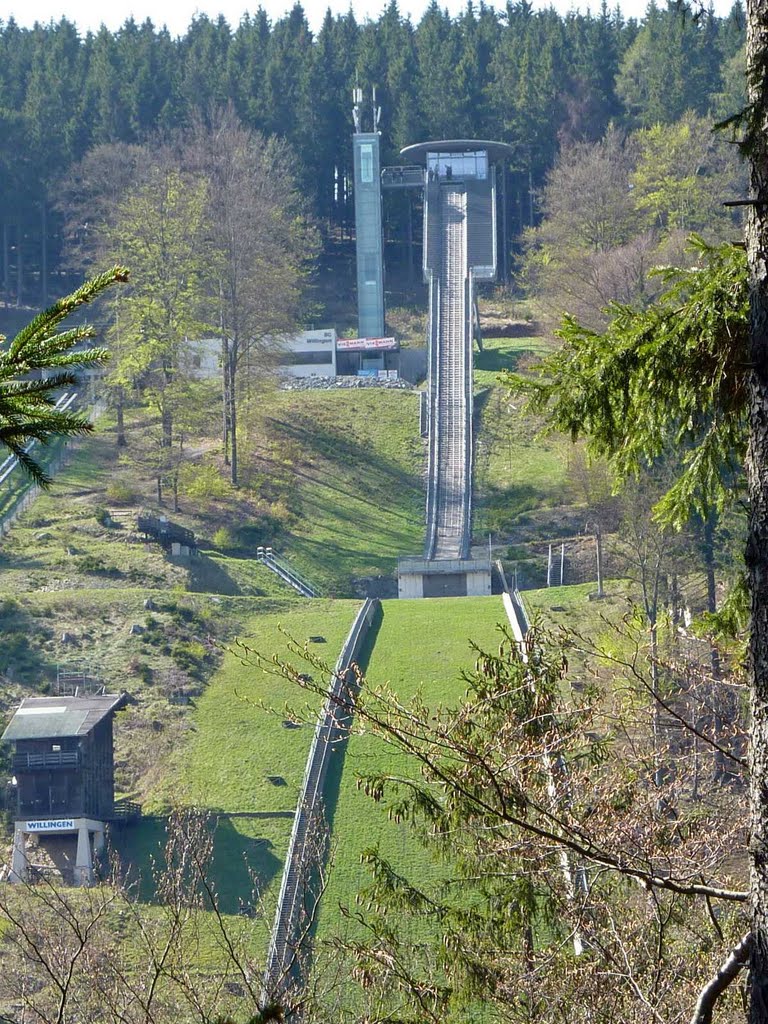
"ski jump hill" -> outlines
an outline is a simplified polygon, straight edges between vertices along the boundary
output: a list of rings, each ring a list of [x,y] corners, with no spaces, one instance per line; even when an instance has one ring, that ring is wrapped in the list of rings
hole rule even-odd
[[[426,513],[426,540],[423,558],[402,558],[398,565],[398,591],[401,598],[491,594],[491,568],[489,559],[471,559],[473,443],[473,319],[476,281],[495,280],[497,272],[496,191],[496,164],[512,153],[506,144],[476,140],[451,140],[414,144],[402,150],[400,155],[425,165],[424,194],[424,278],[429,287],[427,408],[428,416],[428,471]]]

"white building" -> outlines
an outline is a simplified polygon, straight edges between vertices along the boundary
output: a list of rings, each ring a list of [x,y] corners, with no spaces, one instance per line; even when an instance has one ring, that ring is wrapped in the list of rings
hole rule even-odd
[[[336,377],[336,352],[337,336],[335,328],[324,329],[305,331],[292,337],[281,339],[278,348],[278,360],[280,372],[284,375],[298,377],[323,376]]]
[[[290,337],[274,339],[275,359],[281,374],[298,377],[321,376],[336,376],[336,352],[337,334],[334,328],[326,329],[305,331]],[[191,377],[203,380],[219,377],[222,371],[222,339],[212,337],[199,339],[185,339],[180,351],[180,368]]]

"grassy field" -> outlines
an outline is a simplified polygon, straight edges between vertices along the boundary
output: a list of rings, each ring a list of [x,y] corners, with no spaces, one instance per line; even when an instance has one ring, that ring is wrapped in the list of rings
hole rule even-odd
[[[355,579],[393,573],[398,555],[419,551],[423,541],[423,487],[424,447],[418,433],[418,401],[414,392],[356,390],[323,392],[277,392],[263,405],[253,426],[255,460],[251,472],[269,474],[269,484],[289,511],[287,527],[275,545],[312,581],[326,592],[343,596],[355,591]]]
[[[73,450],[71,463],[0,542],[0,711],[28,692],[49,692],[59,666],[83,665],[112,689],[127,688],[136,701],[119,716],[116,731],[116,775],[119,793],[141,799],[147,817],[119,837],[120,853],[143,880],[142,899],[153,901],[150,864],[164,842],[166,815],[173,806],[202,808],[217,821],[213,876],[226,914],[238,915],[254,884],[272,900],[281,871],[317,707],[282,679],[245,664],[225,649],[238,635],[267,657],[287,649],[283,628],[300,641],[316,634],[326,640],[312,649],[333,663],[358,605],[352,600],[301,601],[253,559],[256,544],[270,544],[326,594],[348,597],[393,574],[397,557],[421,550],[424,531],[424,444],[418,435],[418,397],[409,391],[265,392],[242,419],[242,487],[231,488],[215,437],[190,442],[190,463],[182,481],[179,512],[157,505],[152,476],[134,457],[155,427],[146,411],[130,413],[128,458],[117,450],[109,417]],[[497,377],[502,368],[523,368],[547,343],[532,336],[489,340],[475,361],[480,427],[476,475],[478,532],[511,533],[522,515],[558,504],[566,469],[559,448],[533,439],[536,425],[513,416]],[[469,640],[494,648],[503,611],[500,598],[387,602],[368,668],[371,685],[387,682],[404,701],[418,692],[432,705],[457,703],[464,690],[460,672],[474,664]],[[341,927],[340,902],[349,905],[367,876],[359,861],[361,849],[378,844],[397,867],[423,879],[443,872],[405,827],[388,823],[386,807],[373,803],[356,786],[366,772],[403,769],[402,756],[364,732],[353,736],[331,779],[330,810],[335,846],[334,866],[318,929],[325,939]],[[201,555],[190,561],[177,560],[136,536],[133,517],[146,506],[195,531]],[[549,622],[597,626],[610,602],[588,603],[586,587],[531,593],[527,602]],[[269,922],[259,921],[252,930],[255,947],[262,948]],[[112,525],[103,513],[117,511]]]
[[[457,702],[466,687],[460,677],[461,669],[472,669],[475,657],[469,643],[471,639],[480,645],[493,648],[499,643],[496,624],[505,618],[500,598],[470,598],[459,600],[383,601],[383,618],[365,674],[371,686],[386,682],[404,702],[419,692],[428,703],[449,705]],[[412,769],[398,752],[378,738],[364,734],[353,734],[347,746],[341,777],[337,778],[338,800],[331,804],[334,853],[333,868],[319,923],[320,938],[329,939],[339,928],[345,935],[350,923],[339,914],[339,904],[354,906],[354,896],[366,880],[366,870],[359,864],[362,850],[378,845],[382,853],[391,859],[397,868],[420,879],[440,876],[441,869],[404,825],[396,825],[388,821],[386,805],[373,802],[358,787],[358,779],[371,772],[390,771],[400,773]]]
[[[419,550],[423,539],[423,489],[424,445],[418,434],[418,401],[414,392],[357,390],[322,392],[264,392],[244,420],[241,448],[242,487],[230,487],[216,438],[202,438],[189,445],[189,460],[181,476],[180,509],[174,512],[169,499],[159,507],[151,472],[137,459],[155,427],[151,415],[134,410],[129,417],[127,452],[116,450],[113,424],[107,416],[99,423],[96,434],[78,443],[50,493],[41,495],[13,529],[13,538],[0,542],[1,589],[25,593],[46,587],[141,586],[254,596],[286,594],[284,586],[252,560],[258,544],[272,545],[329,596],[353,596],[364,591],[366,577],[392,574],[398,555]],[[195,531],[203,556],[189,565],[171,562],[159,549],[137,544],[131,526],[142,507],[154,510]],[[105,509],[123,509],[115,527],[102,526]],[[0,503],[13,500],[15,484],[0,488]]]
[[[600,600],[589,600],[590,596],[596,592],[596,583],[524,591],[523,598],[530,617],[550,629],[561,627],[568,630],[577,630],[594,639],[611,630],[611,624],[619,621],[630,608],[631,588],[627,580],[607,580],[605,584],[605,597]]]
[[[507,537],[520,534],[518,520],[526,513],[562,504],[566,465],[563,440],[536,437],[541,425],[531,418],[519,415],[514,401],[499,380],[499,374],[506,370],[524,372],[537,357],[547,352],[551,344],[537,335],[509,338],[493,338],[484,340],[484,351],[475,353],[475,401],[479,411],[479,429],[476,449],[474,530],[479,541],[490,533]]]

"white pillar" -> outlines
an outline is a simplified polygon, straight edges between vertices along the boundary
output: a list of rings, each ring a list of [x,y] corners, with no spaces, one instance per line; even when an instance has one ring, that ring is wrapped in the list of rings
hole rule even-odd
[[[26,854],[26,833],[21,829],[17,823],[14,834],[14,838],[11,865],[11,869],[8,876],[8,881],[12,883],[27,882],[29,865]]]
[[[105,847],[105,832],[102,830],[98,830],[94,832],[93,847],[93,851],[96,856],[102,853]]]
[[[78,831],[76,861],[74,872],[74,885],[79,886],[90,886],[93,882],[93,865],[89,829],[86,821],[81,821]]]

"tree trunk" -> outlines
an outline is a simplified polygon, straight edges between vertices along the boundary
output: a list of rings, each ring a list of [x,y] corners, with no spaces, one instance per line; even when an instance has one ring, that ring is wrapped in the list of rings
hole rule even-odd
[[[746,463],[749,506],[747,541],[745,556],[751,600],[749,659],[752,715],[750,754],[750,801],[751,835],[749,844],[753,935],[749,973],[750,1024],[768,1023],[768,90],[765,70],[768,65],[768,0],[747,0],[747,76],[750,111],[745,147],[749,157],[752,200],[746,234],[750,281],[750,365],[749,438]]]
[[[222,437],[225,465],[230,465],[229,446],[229,343],[228,338],[222,336]]]
[[[703,551],[707,588],[707,610],[711,615],[717,611],[716,579],[715,566],[715,534],[718,520],[717,513],[710,511],[704,519],[703,530]],[[721,668],[718,648],[713,644],[711,650],[711,662],[713,675],[717,680],[720,676]]]
[[[717,524],[717,513],[708,511],[703,523],[703,552],[707,589],[707,610],[711,615],[717,611],[715,560],[715,532]],[[720,656],[716,643],[712,642],[710,646],[710,660],[712,672],[712,682],[708,689],[708,700],[711,711],[711,721],[712,737],[718,744],[723,741],[723,721],[728,722],[728,708],[724,713],[720,706],[723,699],[722,689],[717,684],[721,676]],[[714,751],[714,781],[718,782],[724,779],[730,767],[724,754],[719,750]]]
[[[120,386],[115,388],[116,408],[116,447],[127,447],[124,420],[124,389]]]
[[[603,560],[602,541],[601,526],[597,522],[595,530],[596,556],[597,588],[597,597],[602,598],[605,596],[603,582]]]
[[[10,293],[9,253],[8,228],[8,223],[3,223],[3,238],[2,242],[3,250],[3,292],[5,300],[7,301]]]
[[[17,287],[16,303],[17,307],[21,307],[23,300],[23,256],[22,252],[23,230],[20,222],[16,223],[16,257]]]
[[[239,486],[238,469],[237,409],[236,392],[236,364],[237,350],[234,344],[230,348],[229,369],[228,375],[229,379],[228,389],[229,407],[230,458],[230,477],[233,487]]]
[[[162,430],[162,448],[171,448],[173,444],[173,414],[167,391],[168,390],[164,390],[160,397],[161,422]],[[165,369],[166,382],[165,387],[167,389],[170,384],[170,373]]]

